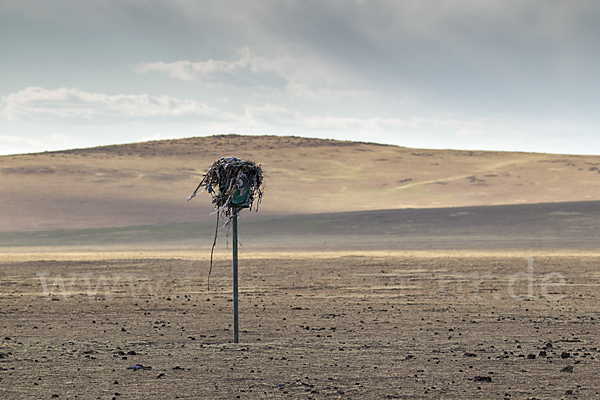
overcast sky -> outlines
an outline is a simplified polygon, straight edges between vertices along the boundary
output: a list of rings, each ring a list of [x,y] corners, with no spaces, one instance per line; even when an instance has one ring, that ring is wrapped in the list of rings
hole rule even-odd
[[[600,154],[600,0],[569,0],[238,0],[203,1],[199,0],[0,0],[0,155],[226,133],[290,135],[378,142],[413,147]]]

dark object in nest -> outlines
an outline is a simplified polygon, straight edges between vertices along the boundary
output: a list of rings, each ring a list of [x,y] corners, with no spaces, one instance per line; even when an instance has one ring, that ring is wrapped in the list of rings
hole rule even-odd
[[[198,186],[188,200],[190,200],[198,194],[198,190],[202,187],[201,191],[205,190],[212,195],[212,202],[215,206],[215,212],[229,220],[235,215],[239,213],[241,209],[246,208],[252,209],[255,200],[257,201],[256,208],[257,211],[262,198],[263,184],[263,172],[260,166],[251,161],[248,161],[233,157],[223,157],[213,163],[206,173]]]

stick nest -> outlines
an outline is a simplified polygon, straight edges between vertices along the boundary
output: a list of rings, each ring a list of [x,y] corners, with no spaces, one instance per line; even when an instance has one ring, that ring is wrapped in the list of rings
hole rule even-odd
[[[253,205],[256,199],[256,212],[263,196],[263,182],[264,174],[260,166],[253,162],[233,157],[223,157],[213,163],[204,176],[197,188],[188,199],[189,201],[198,194],[198,190],[202,188],[201,192],[205,190],[212,195],[212,202],[215,207],[215,212],[228,219],[239,213],[244,208],[252,209]]]

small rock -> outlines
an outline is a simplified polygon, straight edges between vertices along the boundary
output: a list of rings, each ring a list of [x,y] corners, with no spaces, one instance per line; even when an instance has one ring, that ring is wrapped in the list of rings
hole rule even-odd
[[[140,364],[134,364],[136,365],[126,367],[126,369],[131,369],[135,371],[140,370],[148,370],[152,369],[152,367],[146,366],[144,366]]]
[[[566,352],[562,352],[561,354],[561,358],[564,359],[566,359],[570,357],[570,353]]]
[[[566,367],[561,370],[561,372],[565,372],[572,373],[574,369],[572,368],[574,367],[570,365]]]
[[[492,377],[488,376],[477,376],[473,378],[474,381],[479,382],[492,382]]]
[[[534,359],[537,357],[533,354],[528,354],[527,359]]]

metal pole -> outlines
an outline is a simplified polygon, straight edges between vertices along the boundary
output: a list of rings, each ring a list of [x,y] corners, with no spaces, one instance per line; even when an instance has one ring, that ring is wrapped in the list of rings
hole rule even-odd
[[[234,318],[233,322],[234,338],[234,343],[238,343],[239,335],[238,303],[238,246],[237,223],[237,215],[234,215],[233,218],[233,280],[233,308]]]

